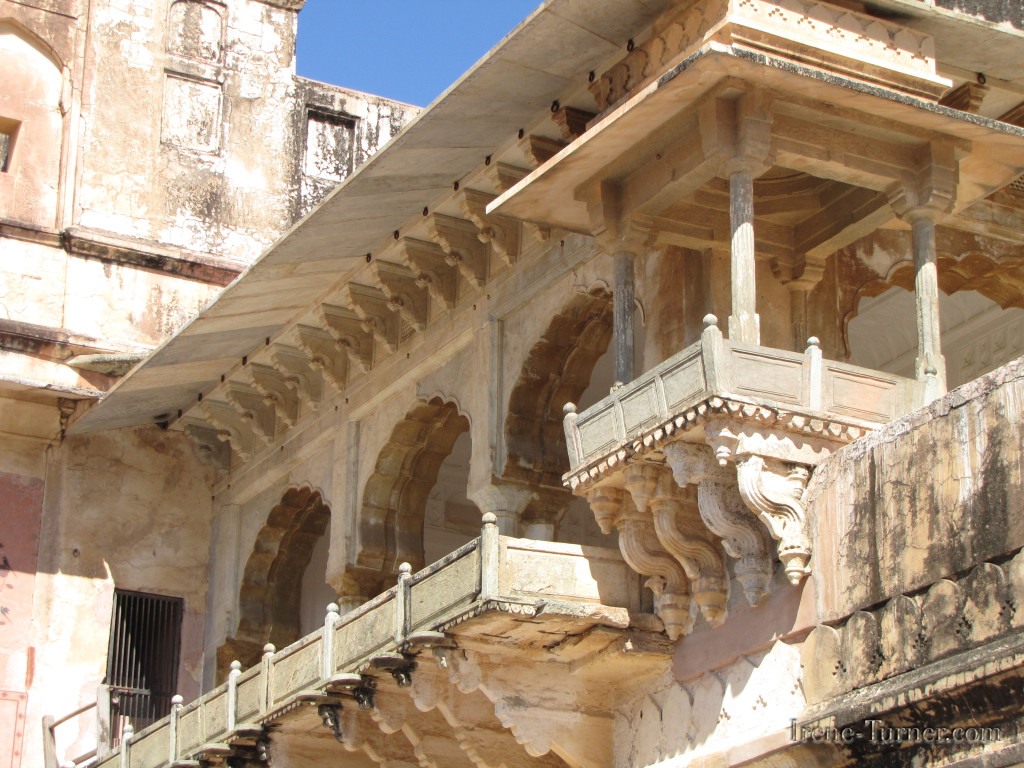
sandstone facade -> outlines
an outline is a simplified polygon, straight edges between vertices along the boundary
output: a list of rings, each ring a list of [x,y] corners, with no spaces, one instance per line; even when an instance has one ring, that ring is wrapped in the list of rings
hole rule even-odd
[[[1018,765],[1021,761],[1022,444],[1024,85],[1021,19],[999,2],[941,8],[915,1],[722,0],[715,3],[551,0],[353,175],[336,161],[343,93],[311,106],[285,220],[334,181],[342,184],[129,374],[107,361],[92,385],[104,395],[47,401],[38,383],[2,403],[11,436],[34,450],[6,452],[4,485],[19,507],[18,548],[37,553],[16,593],[29,643],[7,668],[34,670],[9,709],[25,713],[30,759],[140,768],[192,765],[651,766]],[[122,593],[178,599],[176,699],[142,717],[125,708],[135,692],[112,678],[121,638],[149,637],[157,623],[123,624]],[[270,242],[271,223],[241,217],[211,229],[193,208],[162,218],[131,206],[132,169],[114,166],[125,186],[86,225],[230,258]],[[269,44],[271,27],[233,48],[213,33],[217,3],[168,9],[184,31],[166,38],[168,62],[181,51],[197,69],[155,77],[198,113],[209,106],[199,69]],[[188,109],[158,123],[173,137],[175,164],[231,142]],[[284,76],[275,64],[262,91],[239,62],[238,98],[261,110]],[[266,25],[298,3],[241,3]],[[186,195],[194,169],[148,194]],[[168,652],[139,653],[144,682]],[[308,86],[286,78],[285,96],[309,103]],[[122,232],[134,215],[148,230]],[[109,77],[144,76],[124,65]]]

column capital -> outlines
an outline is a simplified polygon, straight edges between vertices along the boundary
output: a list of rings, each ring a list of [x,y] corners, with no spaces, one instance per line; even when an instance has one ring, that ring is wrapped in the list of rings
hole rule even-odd
[[[638,256],[645,254],[654,239],[654,231],[648,219],[644,216],[627,211],[618,185],[608,181],[602,181],[591,188],[585,195],[589,213],[591,234],[605,253],[612,255],[627,253]]]

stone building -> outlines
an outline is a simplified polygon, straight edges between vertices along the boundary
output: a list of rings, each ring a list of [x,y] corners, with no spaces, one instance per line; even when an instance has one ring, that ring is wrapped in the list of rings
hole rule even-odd
[[[69,636],[50,644],[44,614],[33,624],[33,610],[49,610],[42,598],[63,569],[46,551],[45,516],[42,507],[57,498],[46,479],[51,448],[75,402],[91,402],[195,314],[417,112],[416,108],[295,76],[295,36],[300,0],[213,0],[1,0],[0,5],[0,401],[3,591],[0,597],[0,766],[40,764],[36,733],[24,743],[21,729],[32,703],[61,710],[68,688],[88,685],[92,675],[73,672],[88,656],[87,644],[105,646],[107,630],[88,625],[89,643],[77,645]],[[186,637],[201,644],[202,626],[189,590],[202,589],[203,573],[187,577]],[[91,616],[92,606],[57,591],[54,607],[74,623],[77,609]],[[105,526],[94,526],[75,549],[86,557]],[[117,559],[107,550],[83,570],[92,579],[103,560]],[[139,586],[162,591],[161,582],[139,574]],[[197,678],[184,671],[180,683],[198,694]],[[119,484],[108,476],[103,487],[115,491]],[[20,758],[23,743],[32,758]]]
[[[108,367],[99,399],[64,390],[55,406],[36,389],[10,405],[7,432],[37,434],[32,454],[4,448],[18,510],[40,523],[35,566],[8,571],[20,604],[27,702],[4,693],[9,711],[25,712],[25,764],[143,767],[207,765],[642,768],[646,766],[1011,766],[1024,764],[1020,724],[1024,690],[1024,457],[1024,228],[1024,18],[1010,3],[903,0],[549,0],[131,372]],[[207,39],[203,9],[182,10],[189,47]],[[337,136],[325,118],[306,136]],[[292,177],[300,205],[308,185]]]

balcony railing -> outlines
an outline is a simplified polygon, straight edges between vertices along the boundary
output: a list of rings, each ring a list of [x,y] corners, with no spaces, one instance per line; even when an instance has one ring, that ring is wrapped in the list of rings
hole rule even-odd
[[[925,383],[836,361],[824,360],[816,339],[811,339],[805,354],[724,340],[713,316],[709,316],[701,339],[579,414],[570,410],[564,421],[571,471],[598,460],[627,443],[672,421],[678,414],[716,397],[734,399],[852,422],[860,422],[869,428],[884,424],[923,404]]]
[[[333,605],[323,627],[277,653],[269,645],[260,663],[246,671],[233,668],[226,683],[184,706],[176,696],[170,716],[136,733],[125,730],[121,745],[91,763],[98,768],[155,768],[188,764],[205,757],[228,754],[233,744],[253,742],[265,722],[292,708],[296,702],[317,698],[346,685],[359,685],[360,674],[410,649],[425,635],[439,638],[449,628],[490,610],[530,615],[578,610],[567,604],[598,603],[628,622],[628,613],[641,611],[641,583],[615,550],[501,537],[492,515],[486,515],[482,535],[416,574],[402,572],[395,586],[341,618]],[[53,749],[49,750],[46,768],[58,768]]]

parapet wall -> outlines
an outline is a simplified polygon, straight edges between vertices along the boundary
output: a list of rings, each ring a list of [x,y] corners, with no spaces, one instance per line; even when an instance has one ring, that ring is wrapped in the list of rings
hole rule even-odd
[[[832,622],[894,596],[922,590],[941,579],[964,572],[978,564],[1008,556],[1024,544],[1024,359],[1018,359],[976,380],[837,452],[817,468],[806,493],[814,541],[818,621]]]

